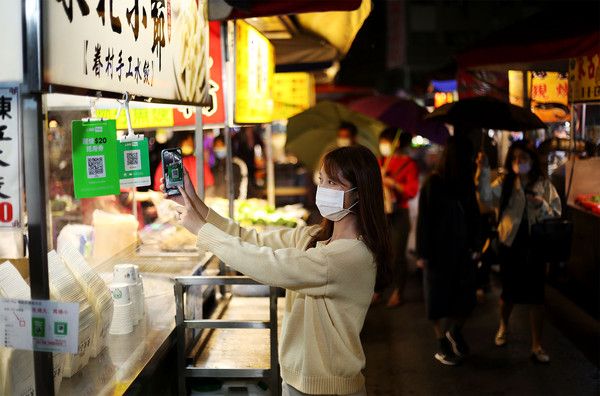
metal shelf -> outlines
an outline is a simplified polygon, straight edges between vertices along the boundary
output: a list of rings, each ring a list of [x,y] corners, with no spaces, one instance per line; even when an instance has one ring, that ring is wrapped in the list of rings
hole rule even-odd
[[[261,285],[247,276],[194,276],[175,278],[176,323],[178,358],[178,383],[180,395],[186,395],[186,378],[259,378],[268,380],[271,395],[280,395],[280,387],[278,355],[278,323],[280,323],[277,300],[278,288],[269,287],[269,297],[242,297],[225,291],[225,285]],[[187,294],[188,288],[210,286],[219,286],[222,293],[210,317],[192,318],[185,313],[186,298],[204,298],[204,293],[193,296]],[[193,333],[200,329],[199,335]]]

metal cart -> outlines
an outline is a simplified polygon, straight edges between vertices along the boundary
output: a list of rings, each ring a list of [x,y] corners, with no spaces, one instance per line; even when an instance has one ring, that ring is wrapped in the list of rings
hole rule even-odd
[[[176,308],[176,322],[178,369],[178,386],[180,395],[186,395],[186,378],[263,379],[267,381],[271,395],[280,395],[280,387],[278,355],[278,287],[269,287],[269,297],[244,297],[232,294],[225,285],[261,285],[247,276],[193,276],[176,278],[174,287]],[[214,308],[209,316],[203,311],[199,318],[194,318],[194,312],[186,312],[186,303],[193,299],[199,299],[201,304],[208,294],[215,298]],[[194,295],[194,288],[201,291]]]

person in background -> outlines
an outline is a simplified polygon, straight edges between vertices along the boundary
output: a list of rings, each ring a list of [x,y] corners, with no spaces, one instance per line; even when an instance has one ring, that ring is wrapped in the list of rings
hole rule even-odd
[[[475,159],[471,141],[465,136],[451,136],[445,144],[438,166],[424,181],[420,192],[416,239],[416,246],[418,257],[418,264],[423,270],[427,318],[432,321],[434,331],[438,344],[438,350],[434,356],[441,364],[456,366],[469,352],[469,348],[462,334],[462,328],[476,305],[476,263],[482,244],[480,212],[476,196],[474,181]],[[448,317],[451,324],[447,326]]]
[[[395,307],[403,303],[403,296],[407,273],[406,247],[411,227],[409,216],[409,210],[408,201],[417,195],[419,186],[419,170],[416,162],[406,153],[406,149],[411,146],[412,136],[408,133],[391,128],[383,131],[379,137],[379,148],[382,156],[379,160],[383,181],[388,225],[394,251],[393,272],[391,285],[395,288],[387,303],[388,308]],[[375,305],[381,300],[382,290],[376,290],[372,301]]]
[[[338,129],[337,134],[337,138],[336,142],[338,147],[343,147],[357,144],[358,135],[358,131],[356,126],[352,123],[347,121],[342,121]]]
[[[214,185],[207,188],[207,196],[214,196],[224,198],[228,198],[228,182],[226,160],[227,149],[223,135],[214,136],[213,144],[213,148],[212,152],[215,158],[215,162],[211,169],[214,179]],[[232,162],[233,184],[234,199],[244,199],[247,197],[248,185],[248,170],[245,162],[236,157],[232,157]]]
[[[361,343],[360,334],[377,281],[385,281],[392,253],[383,206],[383,190],[379,167],[375,155],[366,147],[359,145],[334,149],[327,153],[321,161],[320,180],[316,196],[317,205],[324,219],[322,224],[260,233],[253,229],[245,229],[231,219],[222,217],[207,207],[196,194],[187,176],[180,196],[169,197],[182,205],[177,207],[179,223],[197,236],[197,247],[211,252],[233,268],[262,283],[286,289],[285,311],[283,317],[279,350],[283,395],[366,395],[365,380],[361,372],[365,365],[365,357]]]
[[[236,133],[232,134],[231,140],[232,144],[232,150],[233,156],[237,157],[244,161],[248,169],[249,185],[249,198],[262,196],[260,182],[264,179],[261,175],[262,171],[260,162],[264,162],[263,156],[264,150],[264,144],[260,132],[259,124],[251,126],[244,126]]]
[[[495,337],[495,345],[502,346],[506,345],[510,317],[514,304],[529,304],[532,341],[532,361],[548,365],[550,358],[541,346],[546,268],[546,262],[532,254],[530,239],[531,226],[535,223],[548,218],[561,217],[561,200],[556,190],[544,172],[539,155],[535,146],[531,141],[524,139],[513,142],[508,151],[504,166],[506,173],[490,183],[490,169],[486,156],[480,154],[478,160],[477,187],[480,201],[484,204],[498,209],[498,226],[500,273],[502,284],[502,292],[499,305],[500,317],[500,325]]]
[[[197,188],[197,181],[196,158],[194,154],[194,144],[193,133],[176,132],[178,133],[182,133],[182,138],[177,145],[182,150],[183,158],[182,162],[185,169],[188,169],[194,188]],[[214,184],[214,178],[206,160],[204,163],[204,184],[206,189]],[[160,181],[163,176],[162,161],[161,161],[155,171],[153,186],[153,190],[160,191]]]

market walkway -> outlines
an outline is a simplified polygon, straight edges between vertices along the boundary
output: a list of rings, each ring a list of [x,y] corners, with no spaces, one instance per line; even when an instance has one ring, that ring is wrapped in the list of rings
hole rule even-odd
[[[433,356],[436,350],[436,343],[430,323],[426,320],[420,274],[414,271],[407,285],[406,301],[401,307],[389,309],[383,304],[372,307],[367,316],[362,335],[367,361],[365,372],[368,396],[433,395],[600,395],[600,369],[586,355],[558,329],[569,323],[577,323],[579,347],[588,353],[590,348],[598,348],[599,330],[597,321],[568,303],[550,287],[547,292],[548,319],[545,324],[542,344],[552,359],[549,366],[535,365],[530,359],[530,339],[528,311],[523,307],[516,306],[511,317],[511,332],[506,346],[501,348],[495,346],[493,340],[498,324],[497,306],[500,292],[497,275],[493,274],[491,289],[485,296],[485,300],[478,305],[463,332],[472,352],[461,366],[451,367],[440,364]],[[589,322],[594,327],[595,342],[584,344],[581,340],[589,339]],[[587,330],[582,323],[588,324]]]

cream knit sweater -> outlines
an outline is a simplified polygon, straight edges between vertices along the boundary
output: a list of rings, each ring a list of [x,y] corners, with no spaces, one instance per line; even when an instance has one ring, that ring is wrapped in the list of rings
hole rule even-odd
[[[213,253],[231,267],[264,284],[286,288],[285,308],[282,325],[279,351],[282,380],[302,392],[310,394],[349,394],[359,391],[365,383],[361,371],[365,365],[365,358],[360,339],[360,333],[373,294],[376,272],[374,257],[362,241],[349,239],[337,240],[329,244],[320,241],[315,248],[305,249],[319,225],[259,233],[252,229],[244,229],[232,220],[221,216],[210,209],[207,222],[198,233],[197,246]]]

